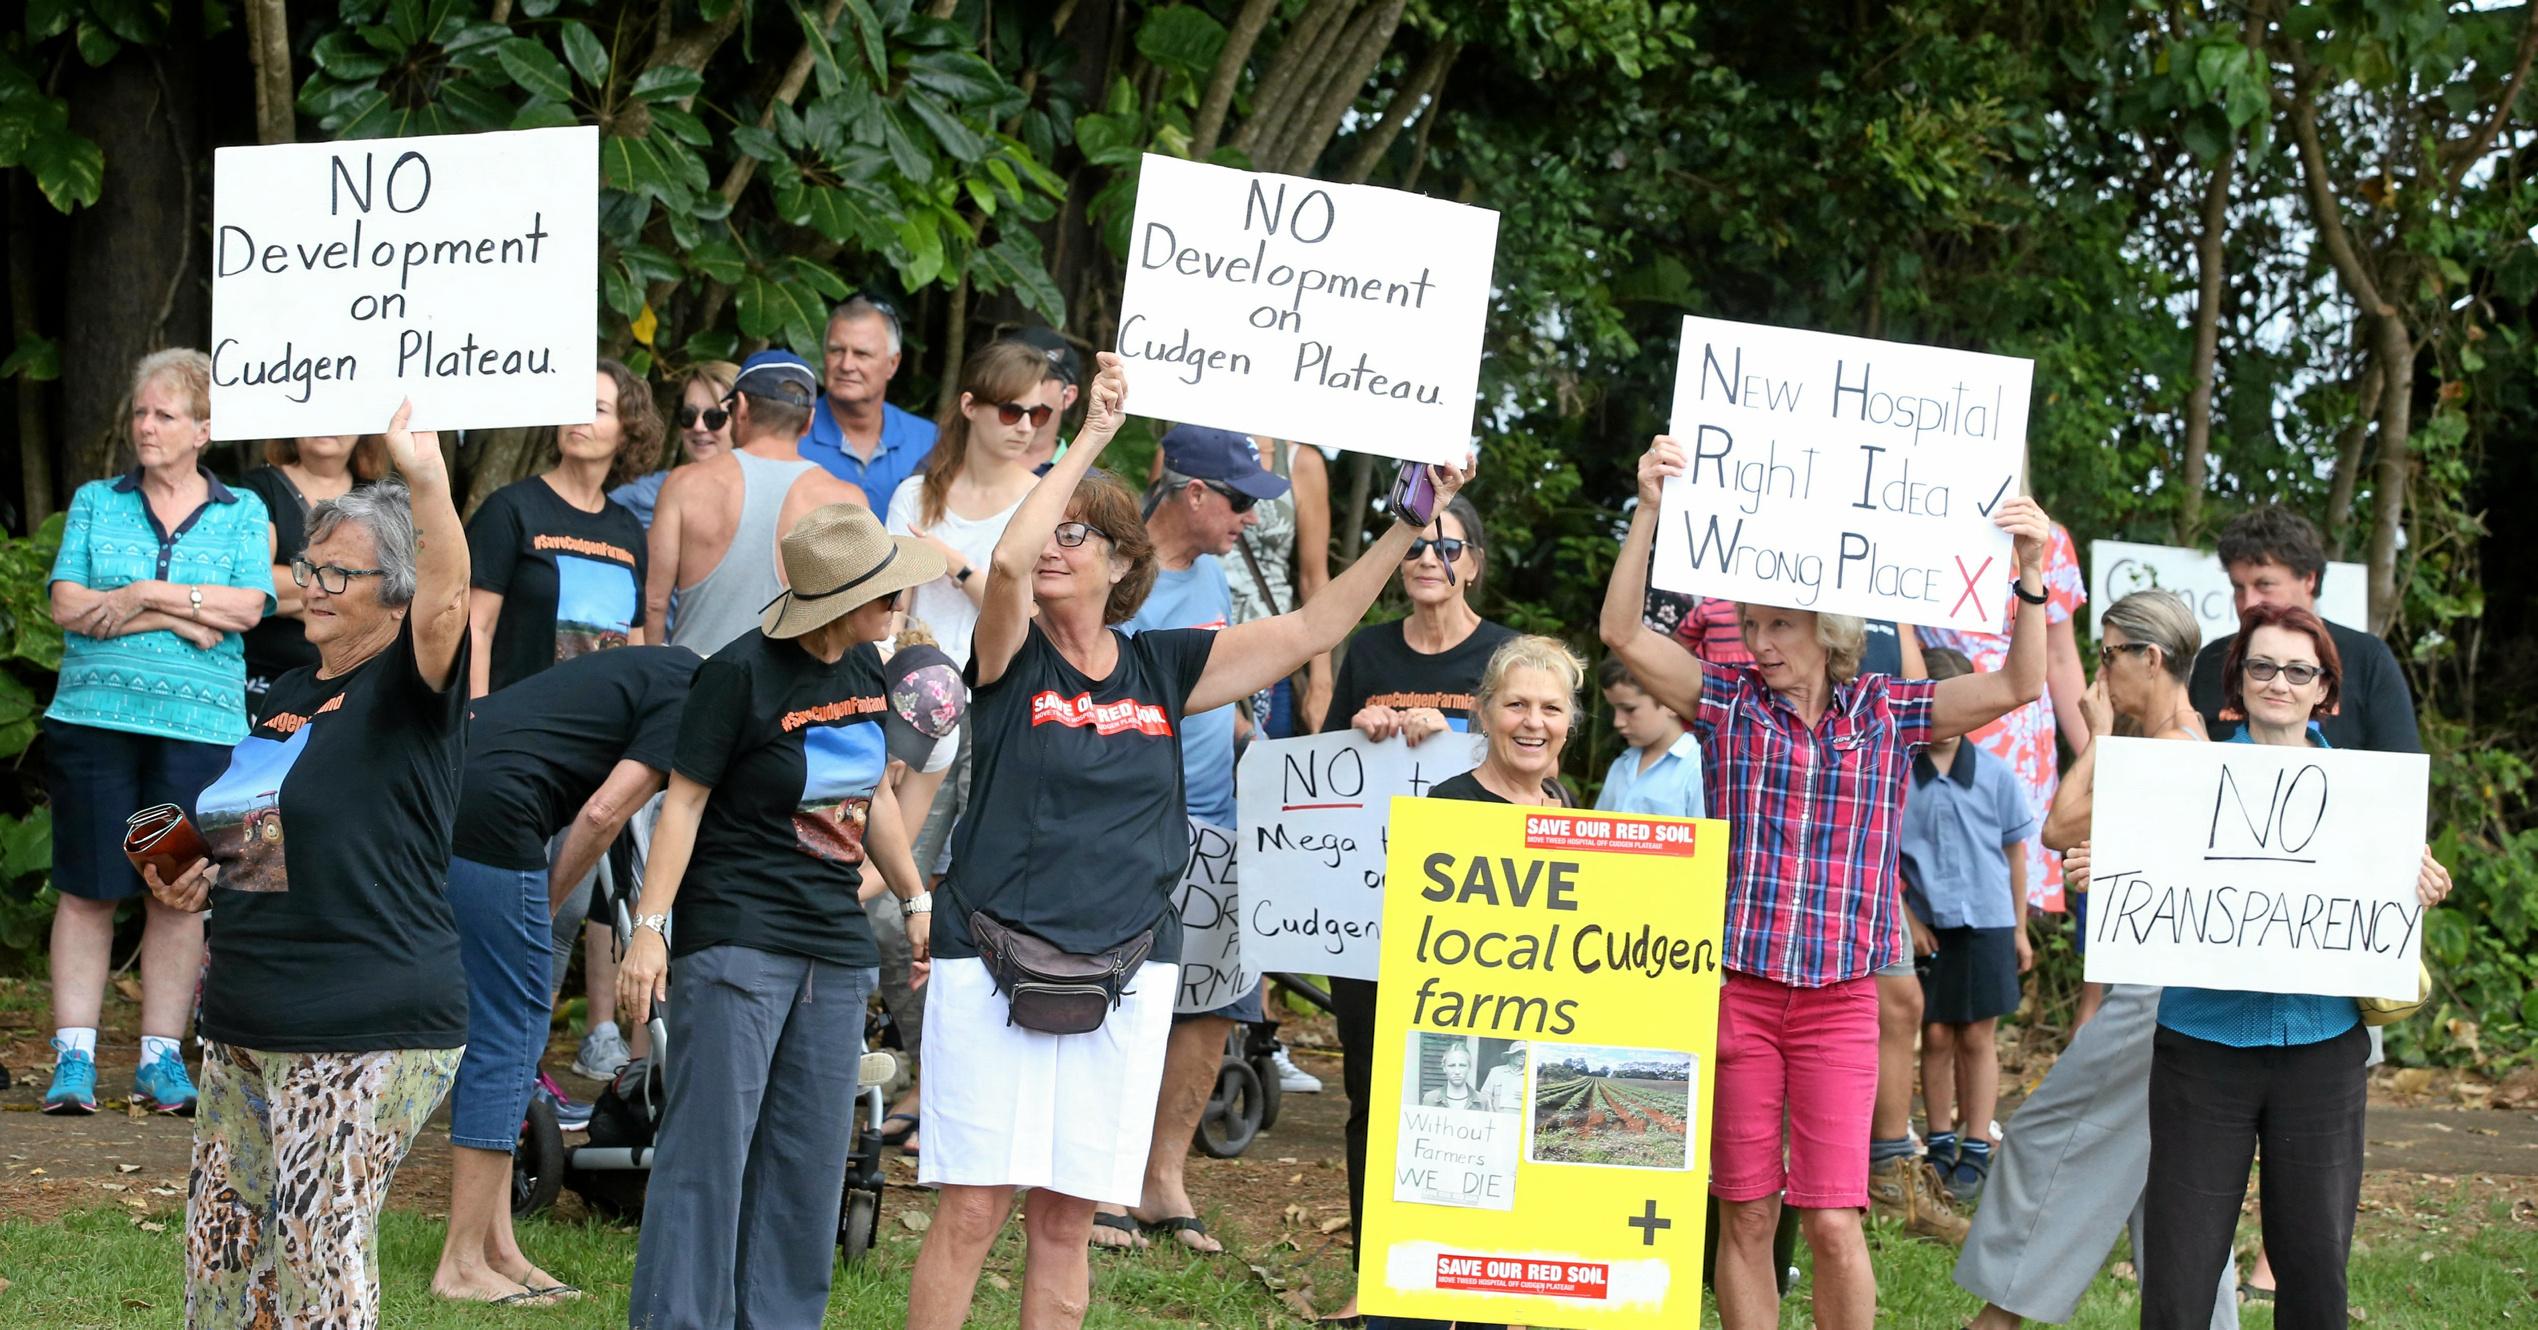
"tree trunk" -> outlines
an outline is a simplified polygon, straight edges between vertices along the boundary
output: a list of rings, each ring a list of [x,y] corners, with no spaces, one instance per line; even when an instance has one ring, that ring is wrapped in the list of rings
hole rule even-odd
[[[1412,74],[1405,81],[1380,121],[1362,137],[1340,178],[1343,183],[1365,183],[1395,142],[1413,115],[1424,115],[1461,46],[1450,38],[1432,47]]]
[[[554,426],[532,426],[470,432],[468,438],[475,454],[469,466],[464,514],[470,517],[489,494],[531,473],[543,459],[544,451]]]
[[[2191,546],[2199,541],[2209,477],[2208,460],[2221,308],[2224,295],[2227,210],[2237,145],[2233,137],[2212,169],[2204,190],[2196,255],[2200,283],[2193,321],[2193,349],[2188,378],[2182,465],[2183,485],[2175,528],[2176,543]]]
[[[2376,357],[2365,350],[2365,366],[2356,383],[2356,398],[2349,422],[2339,435],[2338,453],[2333,472],[2327,510],[2327,535],[2330,558],[2341,560],[2346,557],[2353,528],[2353,512],[2365,450],[2386,378]]]
[[[23,374],[16,383],[17,446],[19,450],[24,530],[31,531],[55,511],[55,485],[44,404],[44,384]],[[37,335],[34,260],[35,201],[31,173],[21,170],[9,174],[10,234],[7,259],[7,275],[13,346],[27,347]]]
[[[1252,52],[1278,6],[1278,0],[1247,0],[1233,25],[1203,94],[1192,132],[1192,159],[1205,161],[1214,153],[1221,139],[1224,122]]]
[[[944,341],[944,364],[940,380],[934,417],[938,421],[948,419],[959,401],[968,337],[967,327],[970,301],[970,283],[965,273],[956,283],[949,294]],[[882,499],[882,506],[885,511],[889,500]]]
[[[1371,453],[1357,452],[1349,454],[1349,479],[1347,499],[1339,517],[1339,567],[1334,574],[1355,562],[1364,548],[1365,516],[1371,500],[1374,457]]]
[[[245,5],[254,76],[259,143],[270,145],[295,141],[294,96],[286,0],[246,0]]]
[[[1233,145],[1250,156],[1255,166],[1265,166],[1270,154],[1262,150],[1262,136],[1280,129],[1301,107],[1296,105],[1304,87],[1314,82],[1348,13],[1355,8],[1357,0],[1315,0],[1287,31],[1278,51],[1256,85],[1250,115],[1234,135]]]
[[[2377,464],[2374,479],[2374,524],[2369,547],[2369,616],[2373,632],[2385,634],[2400,608],[2397,566],[2399,539],[2410,488],[2412,465],[2410,442],[2412,383],[2416,344],[2404,319],[2392,310],[2374,320],[2374,359],[2378,361],[2384,387],[2379,395]]]
[[[1318,102],[1311,106],[1309,116],[1292,121],[1280,149],[1289,174],[1310,175],[1350,109],[1369,82],[1392,41],[1406,7],[1406,0],[1386,0],[1378,7],[1363,11],[1349,24],[1336,51],[1332,75],[1323,86]]]

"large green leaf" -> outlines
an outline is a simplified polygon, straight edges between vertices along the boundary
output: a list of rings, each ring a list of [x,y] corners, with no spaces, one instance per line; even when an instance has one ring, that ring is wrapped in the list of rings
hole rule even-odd
[[[984,155],[986,146],[983,139],[931,93],[918,89],[909,89],[904,96],[904,105],[926,128],[949,155],[960,162],[976,162]]]
[[[562,25],[562,41],[566,59],[586,87],[597,89],[605,86],[610,68],[609,53],[586,25],[578,21],[568,20]]]
[[[736,285],[747,271],[747,262],[737,245],[727,238],[717,238],[688,248],[684,254],[690,267],[713,281],[726,285]]]
[[[1154,63],[1182,73],[1194,80],[1205,80],[1229,36],[1224,26],[1201,7],[1186,4],[1169,6],[1152,12],[1137,31],[1136,42],[1139,52]]]
[[[931,180],[934,174],[934,160],[920,146],[899,108],[885,105],[879,109],[879,122],[882,129],[884,146],[897,169],[911,183],[922,184]]]
[[[645,70],[637,79],[631,93],[639,100],[654,104],[681,101],[697,95],[704,86],[703,75],[684,66],[666,65]]]
[[[867,0],[845,0],[847,15],[856,28],[862,49],[873,78],[877,81],[885,80],[889,74],[884,45],[884,27]]]
[[[0,873],[12,882],[30,875],[47,871],[52,865],[52,814],[49,808],[37,807],[22,819],[0,816]]]
[[[1004,97],[1014,89],[986,60],[968,50],[943,49],[922,52],[909,59],[906,68],[907,82],[939,94],[957,103],[994,101]]]
[[[661,148],[670,141],[610,134],[603,141],[601,149],[602,179],[611,187],[654,198],[671,209],[683,209],[692,202],[692,193],[681,171],[669,161]]]
[[[542,44],[533,39],[522,37],[505,41],[496,51],[502,67],[521,88],[532,95],[559,102],[570,102],[573,94],[573,85],[570,75],[560,60]]]
[[[346,81],[358,81],[378,77],[393,66],[393,59],[377,50],[351,32],[337,28],[324,34],[311,47],[311,60],[329,77]]]
[[[63,130],[39,135],[28,141],[20,161],[34,175],[39,189],[57,211],[67,213],[78,207],[94,205],[100,194],[105,163],[102,151],[95,142]]]
[[[807,344],[826,315],[826,304],[806,285],[780,281],[760,271],[745,274],[735,286],[735,305],[744,337]]]
[[[59,344],[54,339],[30,332],[0,365],[0,378],[19,377],[36,382],[51,381],[59,376]]]
[[[1100,113],[1089,113],[1076,119],[1074,131],[1078,147],[1089,163],[1102,166],[1117,166],[1133,163],[1143,151],[1145,144],[1142,121],[1134,114],[1124,116]]]

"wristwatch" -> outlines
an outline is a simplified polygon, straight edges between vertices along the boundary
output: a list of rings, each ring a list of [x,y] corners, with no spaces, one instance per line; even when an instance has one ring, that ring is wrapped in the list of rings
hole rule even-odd
[[[965,584],[973,577],[975,570],[973,565],[965,564],[953,574],[954,580],[959,584]]]
[[[900,901],[903,913],[930,913],[932,908],[933,891],[925,890]]]
[[[190,612],[192,616],[199,617],[203,604],[203,598],[199,585],[189,586]]]
[[[654,913],[635,916],[632,926],[635,930],[649,929],[666,939],[666,925],[670,916],[666,913]]]

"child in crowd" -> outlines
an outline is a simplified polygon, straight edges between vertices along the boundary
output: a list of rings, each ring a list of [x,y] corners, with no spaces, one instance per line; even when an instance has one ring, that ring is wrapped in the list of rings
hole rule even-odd
[[[1980,1192],[1990,1169],[1999,1072],[1994,1036],[1997,1018],[2018,1009],[2022,976],[2033,964],[2025,927],[2027,907],[2025,840],[2037,832],[2031,807],[2017,777],[2005,763],[1961,738],[1934,742],[1914,762],[1912,791],[1905,803],[1901,851],[1909,924],[1923,988],[1922,1091],[1927,1115],[1929,1159],[1956,1200],[1970,1200]],[[1966,655],[1935,647],[1924,652],[1928,675],[1940,681],[1974,672]]]
[[[1598,810],[1697,818],[1706,817],[1700,746],[1677,714],[1652,699],[1618,656],[1607,656],[1598,670],[1599,683],[1612,712],[1616,730],[1630,747],[1611,765],[1595,806]]]

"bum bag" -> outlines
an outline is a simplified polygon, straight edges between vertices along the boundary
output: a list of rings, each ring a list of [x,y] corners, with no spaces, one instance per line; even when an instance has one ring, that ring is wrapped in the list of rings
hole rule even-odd
[[[996,989],[1009,1000],[1009,1025],[1057,1035],[1087,1033],[1101,1027],[1110,1011],[1119,1005],[1131,977],[1145,961],[1154,946],[1154,929],[1147,929],[1122,943],[1092,956],[1071,953],[1034,934],[1001,923],[975,910],[968,915],[971,937]]]

